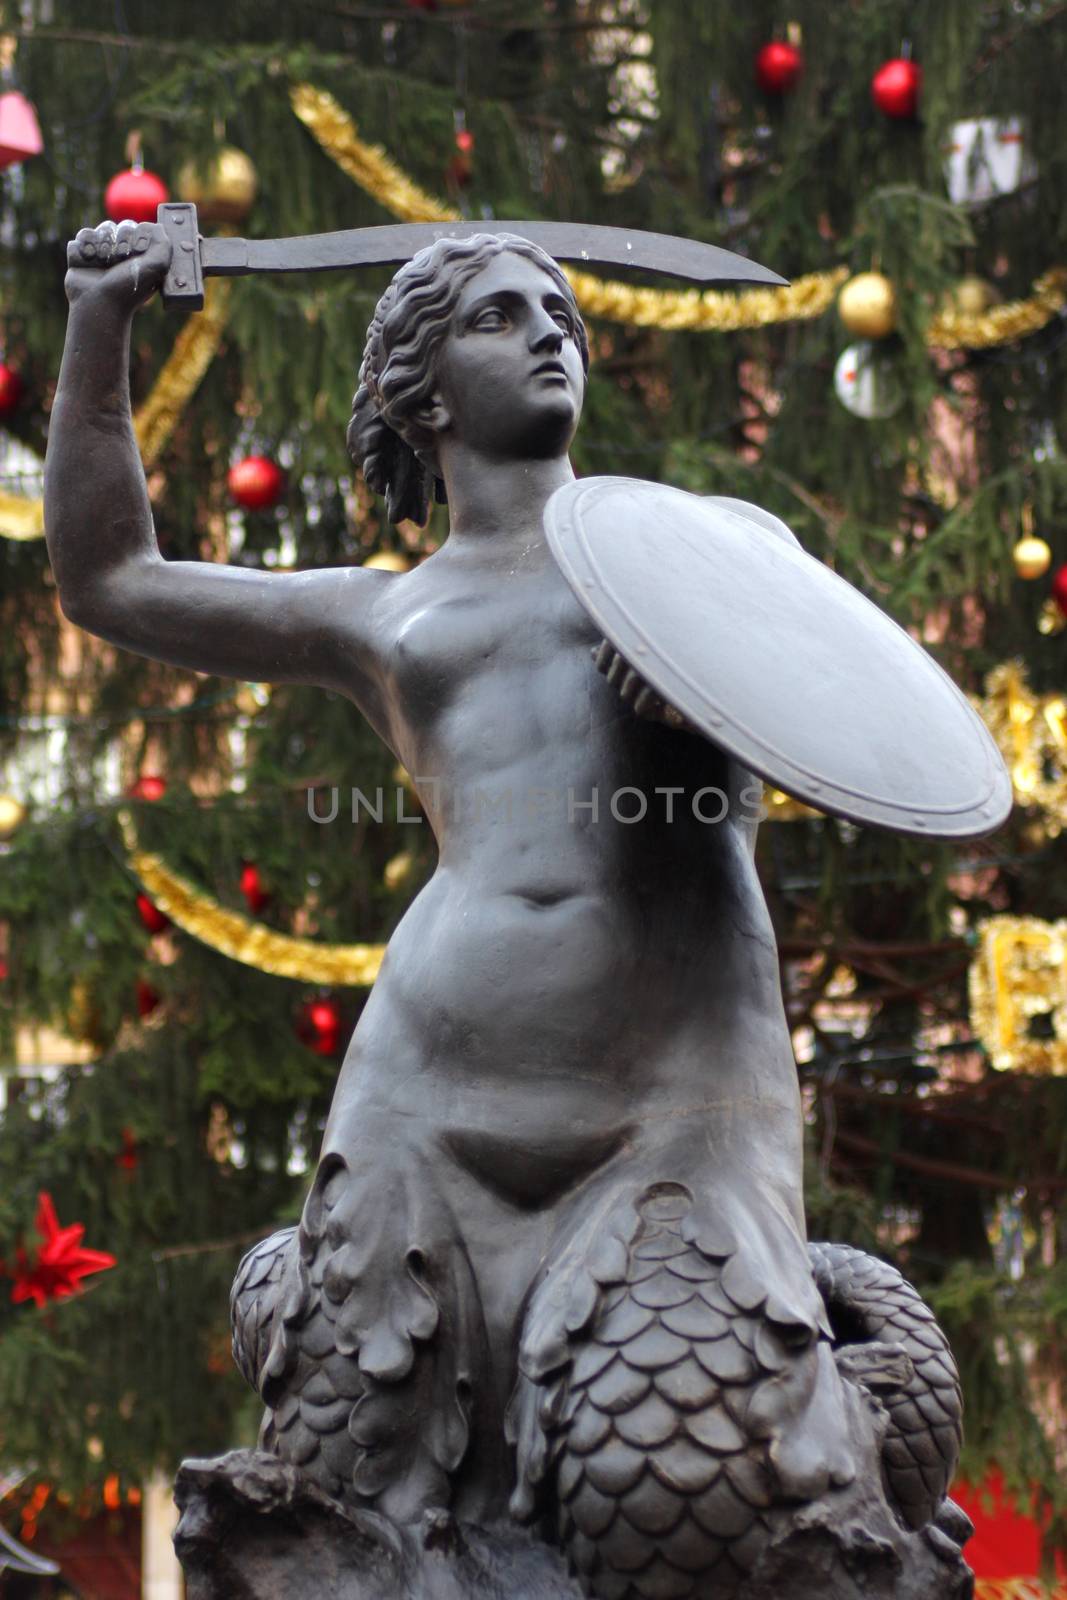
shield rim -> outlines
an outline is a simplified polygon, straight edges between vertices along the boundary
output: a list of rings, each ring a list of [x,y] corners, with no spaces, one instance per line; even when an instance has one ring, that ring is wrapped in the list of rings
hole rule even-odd
[[[955,682],[911,635],[858,589],[765,523],[722,506],[720,497],[703,497],[684,490],[619,476],[597,476],[574,480],[556,490],[545,507],[544,524],[549,548],[579,603],[621,655],[660,696],[679,709],[702,734],[756,774],[822,813],[916,837],[956,839],[981,838],[995,831],[1009,817],[1013,802],[1011,779],[991,734]],[[920,806],[882,799],[807,766],[779,749],[768,736],[737,726],[709,693],[655,651],[635,620],[626,613],[599,571],[582,520],[583,503],[607,491],[623,488],[685,497],[701,506],[705,517],[721,517],[744,526],[747,534],[791,562],[813,562],[831,590],[841,585],[884,626],[894,629],[904,644],[944,681],[975,736],[976,782],[981,755],[985,757],[987,783],[983,795],[965,804]],[[679,685],[691,693],[679,697]]]

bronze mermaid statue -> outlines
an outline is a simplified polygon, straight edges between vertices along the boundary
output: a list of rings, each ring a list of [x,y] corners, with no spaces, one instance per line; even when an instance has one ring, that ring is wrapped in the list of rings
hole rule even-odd
[[[370,322],[348,437],[354,459],[395,520],[425,521],[432,497],[447,500],[451,528],[441,548],[406,574],[352,567],[279,574],[161,558],[130,418],[128,374],[131,317],[161,283],[170,251],[159,227],[85,229],[71,247],[69,334],[51,422],[46,481],[47,536],[64,612],[72,621],[126,649],[205,673],[321,686],[349,698],[412,776],[439,850],[437,869],[398,925],[344,1060],[314,1181],[299,1225],[270,1237],[242,1262],[232,1294],[235,1358],[266,1406],[259,1451],[351,1518],[417,1543],[422,1530],[528,1527],[563,1576],[499,1591],[634,1600],[967,1596],[966,1521],[946,1497],[960,1447],[961,1391],[950,1351],[927,1306],[892,1268],[845,1246],[808,1245],[802,1203],[802,1114],[772,928],[752,857],[762,790],[753,775],[661,701],[610,647],[561,574],[544,534],[545,505],[573,476],[568,454],[582,408],[590,350],[575,298],[557,262],[523,238],[499,234],[436,242],[398,271]],[[453,1594],[409,1573],[403,1593]],[[689,803],[699,793],[723,796],[715,815]]]

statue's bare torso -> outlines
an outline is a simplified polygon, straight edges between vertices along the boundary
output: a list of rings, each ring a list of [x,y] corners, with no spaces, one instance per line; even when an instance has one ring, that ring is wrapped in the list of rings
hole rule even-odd
[[[769,1117],[784,1131],[798,1122],[796,1078],[780,1000],[775,946],[748,845],[759,791],[704,739],[635,718],[591,664],[597,631],[573,599],[538,528],[498,545],[449,545],[409,575],[384,580],[374,631],[380,666],[382,732],[417,783],[438,840],[440,866],[397,929],[347,1059],[327,1140],[345,1144],[346,1124],[369,1103],[428,1121],[487,1182],[530,1203],[558,1192],[647,1122],[693,1116],[752,1128],[737,1156],[757,1169]],[[760,1112],[739,1119],[739,1096]]]

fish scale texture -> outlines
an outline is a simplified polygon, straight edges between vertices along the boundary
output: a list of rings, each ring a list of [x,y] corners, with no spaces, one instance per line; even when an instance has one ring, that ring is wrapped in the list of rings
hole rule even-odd
[[[423,1167],[414,1157],[397,1161],[387,1174],[366,1162],[361,1182],[342,1163],[320,1172],[299,1228],[283,1230],[249,1252],[239,1269],[231,1298],[235,1358],[267,1406],[259,1443],[351,1508],[374,1506],[399,1522],[409,1522],[451,1499],[451,1483],[468,1449],[470,1399],[476,1374],[484,1365],[482,1324],[470,1269],[450,1212],[433,1188]],[[438,1335],[443,1318],[452,1332],[447,1342]]]
[[[800,1242],[776,1257],[738,1239],[736,1228],[697,1205],[685,1185],[661,1182],[592,1216],[553,1259],[531,1294],[508,1428],[518,1455],[513,1511],[522,1520],[555,1519],[557,1538],[586,1594],[607,1600],[741,1600],[763,1554],[804,1507],[857,1480],[844,1394],[875,1384],[868,1401],[883,1418],[882,1463],[888,1500],[910,1529],[925,1529],[941,1512],[960,1444],[960,1393],[955,1364],[931,1311],[895,1269],[850,1247]],[[235,1358],[267,1403],[261,1445],[348,1506],[371,1505],[403,1524],[446,1502],[467,1448],[469,1391],[483,1365],[482,1330],[468,1314],[474,1292],[453,1220],[441,1203],[427,1205],[425,1174],[395,1170],[395,1183],[366,1190],[340,1169],[317,1187],[299,1230],[284,1229],[253,1249],[241,1264],[232,1294]],[[458,1339],[442,1350],[437,1328],[444,1306]]]
[[[917,1529],[932,1521],[944,1497],[956,1467],[962,1440],[962,1398],[957,1367],[946,1339],[927,1304],[894,1267],[845,1245],[814,1243],[808,1246],[816,1281],[828,1308],[832,1323],[843,1317],[846,1328],[860,1327],[864,1339],[899,1342],[912,1362],[915,1374],[905,1386],[882,1398],[891,1420],[883,1451],[883,1469],[894,1502],[910,1528]]]
[[[288,1330],[282,1316],[275,1318],[283,1275],[296,1247],[297,1230],[289,1227],[260,1244],[242,1261],[231,1296],[234,1319],[234,1356],[250,1384],[276,1401],[266,1412],[260,1438],[261,1447],[301,1469],[329,1495],[342,1500],[354,1474],[358,1450],[347,1429],[356,1401],[362,1397],[366,1387],[357,1362],[337,1352],[336,1309],[321,1292],[322,1263],[313,1259],[310,1273],[297,1267],[302,1288],[287,1302]],[[273,1348],[275,1366],[283,1367],[284,1394],[270,1383],[266,1368]],[[284,1362],[278,1362],[278,1351],[284,1351]]]
[[[592,1593],[602,1600],[680,1600],[700,1593],[733,1594],[762,1551],[769,1535],[763,1514],[775,1495],[764,1444],[750,1441],[744,1422],[753,1386],[784,1365],[789,1355],[779,1336],[733,1301],[713,1265],[666,1224],[647,1228],[632,1250],[627,1284],[607,1296],[593,1337],[575,1360],[563,1422],[570,1420],[557,1474],[561,1538]]]

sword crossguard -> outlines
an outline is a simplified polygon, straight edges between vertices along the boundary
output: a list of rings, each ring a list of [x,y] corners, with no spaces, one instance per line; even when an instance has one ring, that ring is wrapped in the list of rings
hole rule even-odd
[[[171,262],[161,291],[163,303],[168,309],[185,311],[200,310],[204,304],[204,287],[196,206],[188,202],[166,202],[158,206],[157,221],[167,234],[172,246]]]

